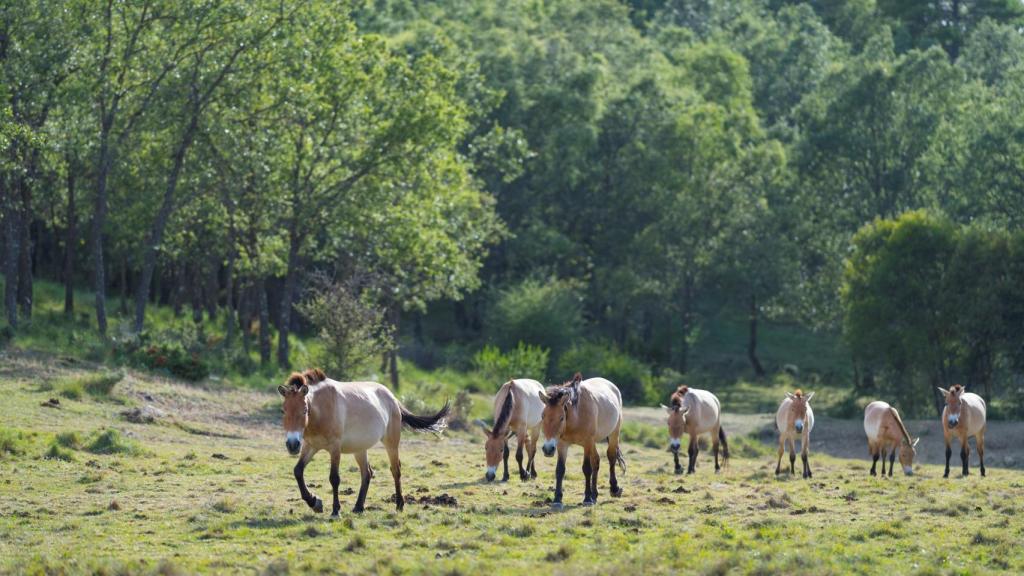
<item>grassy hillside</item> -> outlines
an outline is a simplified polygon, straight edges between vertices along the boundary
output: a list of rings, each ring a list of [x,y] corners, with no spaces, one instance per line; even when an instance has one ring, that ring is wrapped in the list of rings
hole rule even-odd
[[[695,477],[673,476],[661,429],[633,422],[624,451],[629,471],[620,478],[626,493],[620,500],[607,496],[607,466],[602,466],[599,506],[583,508],[579,449],[572,449],[566,479],[566,509],[557,512],[546,505],[553,485],[553,460],[540,458],[536,482],[482,483],[483,447],[476,432],[450,432],[439,438],[404,432],[402,452],[407,510],[397,514],[390,503],[391,485],[383,450],[373,449],[370,460],[379,472],[370,489],[365,515],[349,514],[358,485],[354,462],[346,456],[342,467],[343,515],[337,522],[311,512],[299,499],[279,427],[279,399],[272,393],[191,386],[130,370],[109,389],[93,383],[108,376],[104,368],[43,355],[6,352],[0,361],[0,528],[0,573],[174,573],[209,572],[438,574],[607,573],[911,573],[932,574],[1011,573],[1024,571],[1024,473],[991,466],[988,478],[942,479],[939,466],[919,464],[915,477],[870,478],[867,461],[812,455],[814,479],[774,478],[773,450],[748,437],[733,437],[733,459],[724,473],[715,477],[709,455],[703,454]],[[327,462],[321,453],[306,472],[313,493],[328,497]],[[120,412],[147,405],[160,410],[153,424],[127,422]],[[75,400],[61,393],[78,387],[87,390]],[[57,397],[59,409],[40,405]]]

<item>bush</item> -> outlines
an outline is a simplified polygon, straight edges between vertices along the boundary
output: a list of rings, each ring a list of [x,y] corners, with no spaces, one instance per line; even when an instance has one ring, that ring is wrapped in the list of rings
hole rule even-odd
[[[574,288],[568,282],[555,280],[544,282],[532,279],[499,292],[486,316],[486,332],[490,341],[503,350],[509,350],[521,342],[548,350],[555,358],[568,348],[579,335],[583,324],[581,301]]]
[[[44,458],[49,459],[61,460],[67,462],[74,461],[74,455],[72,451],[60,445],[56,443],[51,444],[49,450],[44,454]]]
[[[324,275],[314,275],[306,300],[299,305],[298,309],[318,330],[318,336],[324,346],[317,363],[337,378],[355,377],[359,369],[368,362],[393,349],[393,328],[386,320],[384,310],[373,303],[370,296],[372,292],[369,277],[359,275],[340,282],[335,281]]]
[[[486,346],[473,357],[473,365],[483,378],[490,382],[504,382],[514,378],[532,378],[542,380],[549,362],[549,354],[548,350],[520,342],[513,350],[503,353],[496,347],[491,345]]]
[[[630,356],[616,347],[599,343],[585,343],[574,346],[563,354],[558,361],[559,373],[565,375],[581,372],[586,377],[602,377],[611,381],[621,390],[624,400],[635,403],[645,403],[649,401],[647,390],[645,386],[651,375],[649,366],[643,362]]]
[[[201,358],[198,352],[188,352],[181,344],[170,342],[164,342],[142,347],[136,351],[133,356],[135,363],[150,370],[159,371],[163,370],[179,378],[190,381],[200,381],[209,376],[209,367]]]
[[[107,455],[114,454],[140,455],[144,452],[137,442],[131,439],[125,438],[115,429],[105,429],[97,432],[86,448],[90,453]]]
[[[79,400],[87,394],[95,398],[108,398],[114,386],[123,379],[123,373],[105,372],[98,374],[73,378],[60,381],[50,387],[56,389],[59,395],[69,399]]]
[[[25,453],[28,440],[24,434],[16,430],[0,427],[0,457],[7,456],[19,456]]]

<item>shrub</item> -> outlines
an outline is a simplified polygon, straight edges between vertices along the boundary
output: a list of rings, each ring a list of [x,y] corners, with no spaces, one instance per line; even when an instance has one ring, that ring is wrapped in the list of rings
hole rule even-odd
[[[622,392],[624,400],[643,403],[648,401],[645,384],[650,378],[651,373],[648,365],[613,346],[600,343],[585,343],[574,346],[561,355],[558,362],[559,373],[565,375],[581,372],[588,377],[600,376],[613,382]]]
[[[109,396],[114,386],[123,379],[123,373],[105,372],[99,374],[62,380],[55,385],[51,385],[51,388],[56,388],[61,396],[69,399],[80,400],[87,394],[95,398],[104,398]]]
[[[579,335],[583,324],[581,301],[572,285],[564,281],[552,280],[547,282],[531,279],[498,293],[486,317],[486,332],[490,340],[503,350],[509,350],[521,342],[549,350],[553,356],[557,356],[571,345]]]
[[[549,359],[549,352],[545,349],[520,342],[510,351],[503,353],[496,346],[490,345],[486,346],[473,357],[473,365],[483,378],[490,382],[505,382],[512,378],[528,377],[542,379],[547,370]]]
[[[44,454],[44,458],[51,459],[60,460],[69,462],[74,460],[74,455],[72,451],[54,442],[50,447],[48,451]]]
[[[97,432],[86,448],[89,452],[106,455],[115,454],[140,455],[144,452],[139,444],[133,440],[123,437],[116,429],[104,429]]]
[[[82,443],[79,435],[75,432],[63,432],[56,435],[54,439],[55,444],[65,448],[74,449],[79,449]]]
[[[76,400],[80,400],[84,394],[84,388],[81,382],[76,380],[72,380],[63,383],[57,386],[59,395],[65,398]]]
[[[299,305],[298,309],[318,330],[318,337],[324,345],[317,362],[329,372],[341,378],[354,377],[359,369],[367,362],[394,348],[393,328],[386,320],[384,310],[371,300],[372,284],[367,275],[357,275],[344,281],[335,281],[324,275],[314,275],[306,300]]]
[[[24,455],[28,441],[26,436],[21,432],[12,429],[0,427],[0,457],[9,455],[14,456]]]
[[[163,370],[179,378],[190,381],[199,381],[205,379],[209,374],[209,368],[198,352],[188,352],[181,344],[172,342],[163,342],[141,347],[134,353],[133,358],[136,363],[148,369],[158,371]]]

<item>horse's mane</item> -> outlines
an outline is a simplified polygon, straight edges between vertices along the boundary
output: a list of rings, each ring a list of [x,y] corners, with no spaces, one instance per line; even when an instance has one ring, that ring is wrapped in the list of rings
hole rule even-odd
[[[501,432],[508,423],[511,417],[514,402],[513,391],[513,383],[511,380],[501,388],[507,389],[506,396],[502,404],[501,409],[492,429],[492,435],[496,437],[500,436]]]
[[[803,391],[800,389],[796,389],[794,393],[794,396],[800,398],[798,397],[803,397]]]
[[[958,393],[962,393],[965,389],[964,385],[958,384],[954,384],[949,388],[949,392],[954,394]]]
[[[563,396],[569,395],[570,404],[574,404],[575,400],[572,385],[555,385],[547,387],[545,392],[548,397],[548,406],[556,406]]]
[[[680,385],[673,393],[670,398],[672,407],[681,408],[683,403],[683,399],[689,390],[688,386],[684,385]]]
[[[287,379],[285,385],[297,390],[307,383],[306,377],[302,373],[296,372],[292,372]]]
[[[913,446],[913,441],[898,412],[895,408],[890,406],[889,408],[890,412],[895,419],[901,430],[904,437],[909,445]]]
[[[319,368],[314,368],[308,369],[303,373],[307,384],[312,385],[324,381],[326,377],[325,373]]]

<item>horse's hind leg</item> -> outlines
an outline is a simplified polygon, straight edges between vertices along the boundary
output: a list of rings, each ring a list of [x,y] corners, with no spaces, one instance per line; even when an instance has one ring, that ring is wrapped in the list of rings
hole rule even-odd
[[[584,505],[590,505],[595,503],[592,497],[591,491],[593,470],[592,457],[594,446],[588,443],[584,448],[584,453],[582,470],[585,478],[585,496],[583,502]]]
[[[591,477],[591,495],[592,501],[596,504],[598,497],[598,482],[600,463],[601,459],[596,444],[593,444],[591,451],[591,460],[592,464]]]
[[[720,448],[719,433],[719,427],[717,426],[711,430],[712,440],[712,448],[714,456],[715,464],[715,472],[716,474],[720,472],[719,453]]]
[[[369,464],[366,451],[362,451],[354,455],[360,470],[361,480],[360,490],[353,511],[355,513],[363,513],[365,500],[370,481],[370,473]]]
[[[333,496],[332,517],[339,516],[340,507],[339,494],[339,486],[340,482],[339,467],[341,453],[339,449],[331,452],[330,473],[329,477],[332,488]]]
[[[872,466],[870,470],[870,476],[876,476],[877,474],[876,470],[879,457],[879,452],[878,448],[869,441],[868,448],[869,446],[869,453],[872,457]],[[883,461],[883,468],[884,466],[884,459]]]
[[[984,462],[984,428],[975,436],[976,446],[979,454],[980,468],[980,473],[982,477],[985,477],[986,473]]]
[[[889,457],[889,467],[888,476],[892,477],[893,474],[894,464],[896,457],[899,444],[895,444],[891,446],[891,451]]]
[[[540,428],[538,427],[531,431],[530,430],[529,438],[529,442],[527,446],[528,458],[528,463],[527,467],[531,478],[537,478],[537,473],[535,467],[535,458],[537,441],[540,433]]]
[[[616,474],[616,466],[619,455],[620,446],[619,445],[619,427],[609,436],[607,454],[610,470],[610,494],[614,497],[618,497],[622,495],[622,490],[618,484]]]
[[[390,466],[394,481],[396,507],[400,512],[404,507],[404,499],[401,488],[401,466],[399,456],[399,452],[397,444],[393,446],[386,445]]]

